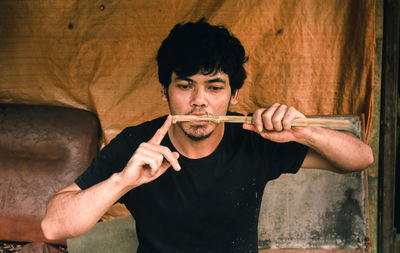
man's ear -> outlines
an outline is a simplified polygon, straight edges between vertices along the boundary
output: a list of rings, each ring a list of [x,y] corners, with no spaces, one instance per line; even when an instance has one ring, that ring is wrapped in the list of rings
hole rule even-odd
[[[237,104],[238,103],[239,89],[236,89],[233,94],[231,98],[230,104],[231,103],[233,105]]]
[[[162,92],[162,100],[164,101],[168,101],[167,91],[164,86],[163,88],[162,86],[161,94]]]

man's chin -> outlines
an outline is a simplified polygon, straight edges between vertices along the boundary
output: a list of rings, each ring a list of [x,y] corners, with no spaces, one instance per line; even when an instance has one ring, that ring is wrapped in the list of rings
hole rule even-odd
[[[194,141],[200,141],[204,140],[208,138],[212,135],[213,131],[207,132],[204,131],[207,130],[201,127],[196,128],[198,129],[194,129],[197,127],[191,127],[191,131],[183,131],[187,137]]]
[[[210,137],[212,133],[200,135],[195,135],[188,133],[185,132],[186,136],[192,140],[195,141],[202,141]]]

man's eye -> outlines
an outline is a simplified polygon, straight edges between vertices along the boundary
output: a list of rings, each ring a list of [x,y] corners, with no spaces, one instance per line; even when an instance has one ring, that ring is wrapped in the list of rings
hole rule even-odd
[[[177,87],[181,89],[188,89],[190,86],[186,84],[177,84]]]
[[[213,91],[218,91],[224,89],[221,87],[216,86],[212,86],[208,88]]]

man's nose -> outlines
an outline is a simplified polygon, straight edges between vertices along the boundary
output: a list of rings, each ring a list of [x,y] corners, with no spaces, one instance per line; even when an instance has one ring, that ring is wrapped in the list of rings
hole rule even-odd
[[[206,106],[207,104],[207,95],[204,89],[198,88],[197,88],[193,90],[192,97],[192,105],[195,106]]]

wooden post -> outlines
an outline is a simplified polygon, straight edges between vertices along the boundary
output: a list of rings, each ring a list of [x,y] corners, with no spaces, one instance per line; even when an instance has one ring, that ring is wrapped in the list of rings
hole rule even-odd
[[[396,154],[397,128],[397,120],[398,112],[397,108],[398,98],[399,66],[399,49],[400,41],[399,37],[400,29],[400,0],[384,0],[384,23],[383,46],[383,69],[382,78],[381,111],[380,141],[379,162],[378,213],[378,252],[383,253],[392,253],[394,249],[395,234],[394,229],[394,209]]]

